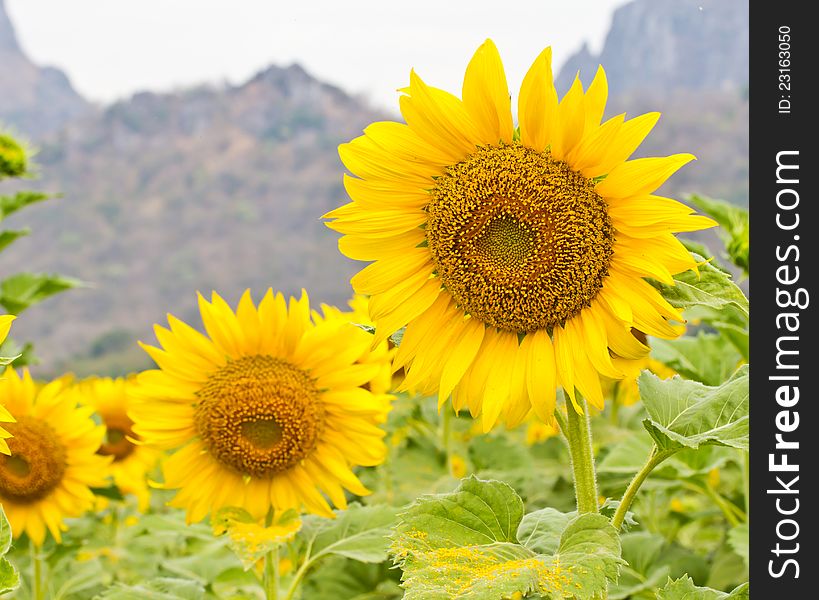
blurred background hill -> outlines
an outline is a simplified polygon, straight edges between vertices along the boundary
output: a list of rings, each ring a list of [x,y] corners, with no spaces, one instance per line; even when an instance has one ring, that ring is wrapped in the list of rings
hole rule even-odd
[[[307,287],[315,300],[343,304],[351,292],[347,281],[359,266],[338,254],[335,235],[319,222],[320,215],[346,201],[336,145],[357,135],[371,121],[396,117],[310,75],[298,65],[269,67],[242,84],[204,86],[171,93],[144,92],[105,107],[83,100],[60,70],[34,65],[20,49],[12,25],[0,0],[0,121],[39,149],[36,158],[42,176],[33,186],[62,193],[63,197],[30,209],[12,225],[31,226],[34,233],[5,252],[0,260],[0,274],[25,261],[27,271],[58,271],[89,282],[89,287],[56,297],[31,310],[15,326],[15,336],[35,341],[44,373],[69,368],[80,372],[118,373],[144,366],[145,360],[133,341],[154,339],[149,328],[168,312],[197,323],[194,290],[217,290],[233,303],[247,286],[259,294],[269,285],[291,294]],[[613,94],[607,114],[663,111],[661,122],[640,152],[644,155],[692,151],[700,160],[684,170],[664,192],[674,195],[694,191],[748,205],[748,3],[737,0],[637,0],[617,9],[600,55],[581,47],[559,71],[558,86],[565,91],[579,69],[586,83],[601,62],[606,67]],[[430,82],[454,89],[459,82]],[[509,81],[514,93],[519,82]]]

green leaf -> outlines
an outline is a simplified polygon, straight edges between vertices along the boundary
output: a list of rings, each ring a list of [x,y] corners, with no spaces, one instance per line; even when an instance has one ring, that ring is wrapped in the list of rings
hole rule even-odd
[[[396,510],[392,507],[380,505],[367,506],[351,505],[346,511],[337,511],[337,517],[332,520],[319,517],[304,517],[301,535],[310,545],[312,561],[327,555],[339,555],[362,562],[375,563],[388,559],[387,550],[392,527],[396,522]]]
[[[699,306],[703,306],[716,310],[721,310],[731,307],[739,310],[746,319],[749,314],[749,303],[741,289],[733,283],[731,275],[705,262],[699,268],[699,273],[690,270],[674,276],[675,285],[671,286],[655,281],[651,281],[652,285],[659,290],[665,299],[673,306],[684,310]],[[694,259],[699,263],[705,260],[701,255],[693,254]]]
[[[8,593],[15,590],[20,585],[19,574],[16,569],[5,557],[11,547],[12,539],[12,533],[11,528],[2,506],[0,504],[0,594]]]
[[[615,444],[600,462],[597,468],[598,473],[624,474],[632,476],[643,467],[652,449],[653,445],[650,439],[643,435],[631,435],[622,441]]]
[[[0,558],[0,595],[8,593],[17,589],[20,584],[19,574],[16,568],[5,558]]]
[[[657,592],[657,600],[748,600],[749,596],[749,587],[747,583],[742,584],[731,592],[727,593],[705,587],[699,587],[695,586],[693,581],[689,576],[685,576],[673,581],[669,579],[666,585]]]
[[[227,534],[229,546],[240,560],[245,570],[249,570],[270,551],[293,538],[301,526],[301,522],[295,513],[286,513],[269,526],[260,525],[257,521],[247,510],[237,507],[223,507],[217,511],[212,520],[213,531],[215,535],[222,535]]]
[[[544,508],[524,516],[517,530],[517,540],[525,547],[539,554],[553,554],[559,546],[561,532],[566,528],[571,516],[552,508]]]
[[[12,243],[19,238],[26,236],[30,234],[30,229],[26,228],[21,230],[8,230],[0,231],[0,251],[1,251]]]
[[[749,270],[749,214],[748,210],[730,203],[693,194],[687,197],[686,201],[717,221],[721,227],[719,233],[725,244],[728,255],[733,263],[738,266],[747,274]]]
[[[163,577],[165,578],[156,578],[141,584],[130,586],[119,584],[102,593],[99,597],[108,600],[141,600],[148,598],[155,600],[202,600],[205,596],[205,588],[197,582],[183,579]]]
[[[747,568],[750,566],[749,559],[749,527],[747,522],[736,526],[729,531],[728,536],[729,543],[733,549],[743,560]]]
[[[0,196],[0,221],[17,211],[29,205],[48,199],[53,196],[39,192],[23,191],[17,193],[13,196]]]
[[[9,551],[12,541],[12,533],[10,525],[3,508],[0,504],[0,557],[5,556]]]
[[[652,339],[650,344],[652,349],[652,357],[673,369],[684,377],[698,381],[708,385],[718,385],[728,379],[743,358],[729,339],[724,336],[700,331],[696,336],[687,336],[672,340]]]
[[[523,517],[523,502],[511,487],[501,481],[482,481],[473,476],[463,480],[455,492],[422,497],[404,513],[400,515],[402,523],[396,529],[399,538],[412,531],[420,531],[425,533],[424,545],[436,548],[490,544],[497,542],[517,542],[517,528]]]
[[[749,366],[744,364],[728,381],[717,387],[709,387],[696,382],[684,380],[678,376],[663,381],[649,372],[643,372],[639,379],[641,399],[649,415],[642,423],[661,450],[680,449],[684,447],[697,448],[704,444],[714,444],[748,450],[748,436]]]
[[[462,481],[458,489],[451,493],[422,497],[402,515],[391,548],[397,564],[402,568],[406,600],[500,600],[516,593],[525,594],[535,593],[550,599],[564,598],[569,594],[578,600],[590,600],[601,595],[609,581],[617,578],[621,562],[619,537],[607,518],[598,514],[584,514],[569,521],[567,516],[551,510],[538,511],[523,524],[523,504],[516,492],[503,482],[482,480],[472,477]],[[551,548],[552,552],[540,553],[522,544],[528,544],[537,549]],[[564,526],[558,538],[554,532],[561,521]],[[519,532],[522,541],[515,540]]]
[[[27,308],[55,294],[84,285],[78,280],[52,274],[19,273],[0,281],[0,302],[11,314],[18,314]]]

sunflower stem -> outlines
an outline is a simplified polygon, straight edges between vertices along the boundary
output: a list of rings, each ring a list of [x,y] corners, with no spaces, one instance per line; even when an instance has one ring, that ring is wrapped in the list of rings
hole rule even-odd
[[[441,413],[441,443],[446,463],[447,469],[451,469],[451,446],[452,412],[448,406],[445,406]]]
[[[265,555],[264,572],[263,583],[266,600],[278,600],[279,580],[279,546],[277,545]]]
[[[31,543],[31,558],[33,567],[32,580],[32,596],[33,600],[44,600],[43,579],[43,559],[38,547],[33,543]]]
[[[578,404],[582,414],[569,405],[567,412],[568,416],[565,432],[568,441],[574,478],[574,482],[578,513],[598,513],[598,499],[595,470],[592,448],[592,442],[588,416],[588,411],[585,400],[577,394]]]
[[[654,468],[675,452],[673,450],[659,451],[655,445],[645,464],[635,476],[628,486],[612,519],[612,525],[619,531],[637,492],[645,480]]]

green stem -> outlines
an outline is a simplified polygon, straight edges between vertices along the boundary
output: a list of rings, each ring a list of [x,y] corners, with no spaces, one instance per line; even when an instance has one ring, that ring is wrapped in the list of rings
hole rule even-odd
[[[263,582],[266,600],[278,600],[279,578],[279,546],[277,545],[265,555],[264,573]]]
[[[441,443],[445,456],[447,469],[451,469],[451,447],[452,411],[450,406],[446,405],[442,408],[441,419]]]
[[[557,407],[554,413],[555,420],[557,421],[560,431],[564,438],[568,440],[567,436],[568,424],[567,419],[564,415],[559,407]]]
[[[295,595],[299,588],[302,580],[313,561],[311,556],[312,550],[312,540],[308,546],[301,566],[295,574],[285,597],[285,600],[292,600],[296,597]]]
[[[569,406],[567,424],[565,433],[568,440],[573,472],[578,513],[598,513],[598,498],[590,428],[589,426],[588,411],[585,400],[578,395],[578,402],[583,414],[579,414],[573,407]]]
[[[43,564],[42,557],[38,549],[31,541],[31,557],[33,568],[32,580],[33,600],[44,600],[43,577]]]
[[[627,488],[612,519],[612,525],[619,530],[639,488],[654,468],[675,452],[671,451],[659,451],[655,445],[646,463],[635,476]]]

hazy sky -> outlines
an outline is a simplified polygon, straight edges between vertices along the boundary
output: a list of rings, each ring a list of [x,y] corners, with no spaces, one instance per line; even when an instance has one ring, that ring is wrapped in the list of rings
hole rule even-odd
[[[464,69],[473,51],[488,36],[498,44],[514,95],[526,69],[543,46],[552,45],[556,66],[560,64],[585,41],[599,50],[611,20],[612,10],[626,0],[414,0],[403,2],[384,0],[306,0],[298,1],[264,0],[5,0],[23,48],[36,63],[60,66],[83,95],[97,101],[110,101],[140,90],[166,90],[207,82],[241,82],[271,63],[282,65],[298,62],[319,78],[366,97],[379,106],[395,107],[395,89],[406,84],[412,66],[428,83],[459,93]]]

